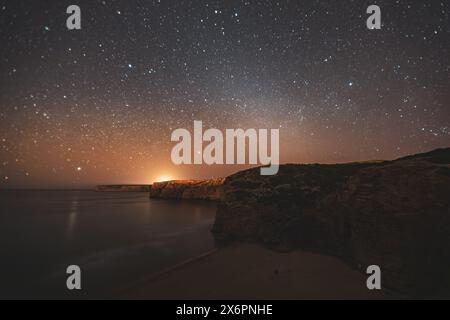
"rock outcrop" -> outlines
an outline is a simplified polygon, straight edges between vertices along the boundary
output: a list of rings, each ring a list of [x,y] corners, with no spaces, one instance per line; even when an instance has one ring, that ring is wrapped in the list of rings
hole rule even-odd
[[[383,286],[413,295],[450,293],[450,148],[402,158],[394,161],[370,162],[330,165],[282,165],[278,174],[273,176],[260,176],[258,168],[243,171],[227,178],[223,185],[223,198],[219,205],[213,232],[218,240],[241,240],[254,241],[288,249],[301,248],[338,256],[364,271],[367,266],[375,264],[381,266]]]
[[[222,190],[223,178],[215,178],[217,179],[201,180],[177,180],[161,182],[154,182],[150,190],[150,198],[169,199],[184,199],[207,200],[220,200],[223,194]]]
[[[95,190],[99,192],[149,192],[151,187],[150,185],[99,185],[97,186],[96,186]]]

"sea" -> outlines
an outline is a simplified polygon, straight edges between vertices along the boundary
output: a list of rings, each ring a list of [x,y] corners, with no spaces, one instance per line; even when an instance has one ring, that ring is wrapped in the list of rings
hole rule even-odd
[[[108,299],[120,297],[121,294],[138,286],[151,276],[214,249],[215,244],[211,229],[215,219],[216,204],[212,202],[171,200],[154,200],[149,198],[147,193],[101,193],[93,191],[67,191],[1,190],[0,195],[0,299]],[[81,290],[68,290],[67,280],[72,274],[67,273],[68,266],[79,266]]]

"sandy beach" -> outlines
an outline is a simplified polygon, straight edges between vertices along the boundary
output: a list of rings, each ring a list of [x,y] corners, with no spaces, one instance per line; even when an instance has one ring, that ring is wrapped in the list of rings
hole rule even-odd
[[[387,293],[382,291],[369,291],[366,287],[366,276],[354,270],[337,258],[301,251],[294,251],[286,253],[281,253],[253,244],[236,244],[218,250],[205,256],[163,273],[154,276],[121,295],[119,298],[132,299],[181,299],[185,300],[196,299],[385,299],[390,297]]]

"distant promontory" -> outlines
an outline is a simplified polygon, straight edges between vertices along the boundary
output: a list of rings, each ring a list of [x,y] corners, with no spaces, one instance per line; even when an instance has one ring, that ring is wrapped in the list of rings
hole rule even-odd
[[[99,185],[97,186],[96,186],[95,190],[99,192],[149,192],[151,187],[151,185]]]
[[[171,199],[187,199],[208,200],[212,200],[214,201],[222,199],[223,193],[222,186],[225,179],[221,178],[214,178],[216,179],[198,180],[177,180],[153,183],[150,190],[150,198]]]

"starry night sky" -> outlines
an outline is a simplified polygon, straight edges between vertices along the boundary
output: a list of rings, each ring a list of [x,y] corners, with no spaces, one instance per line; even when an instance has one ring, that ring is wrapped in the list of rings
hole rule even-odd
[[[281,162],[320,162],[327,163],[376,159],[388,159],[450,145],[450,1],[444,1],[251,1],[146,1],[142,0],[112,1],[22,1],[0,1],[0,187],[81,187],[104,183],[149,183],[163,176],[174,178],[204,178],[228,175],[242,168],[237,166],[174,166],[170,161],[171,131],[180,127],[192,130],[194,120],[203,120],[205,128],[280,128]],[[72,4],[80,5],[82,14],[82,30],[69,31],[66,27],[66,8]],[[368,30],[366,8],[371,4],[380,5],[382,13],[382,30]]]

